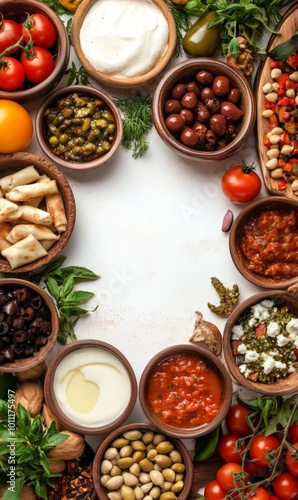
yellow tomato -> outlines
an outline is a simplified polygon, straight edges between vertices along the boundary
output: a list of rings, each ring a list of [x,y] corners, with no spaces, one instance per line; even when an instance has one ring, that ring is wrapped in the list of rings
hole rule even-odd
[[[28,112],[19,104],[13,101],[4,99],[0,99],[0,153],[7,154],[25,150],[31,141],[33,133],[33,122]]]

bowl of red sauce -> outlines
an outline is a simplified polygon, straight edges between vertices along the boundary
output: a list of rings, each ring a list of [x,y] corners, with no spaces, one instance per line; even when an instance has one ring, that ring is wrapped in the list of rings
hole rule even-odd
[[[298,282],[298,200],[277,196],[271,196],[256,200],[247,205],[237,216],[231,228],[229,235],[229,246],[232,259],[239,272],[250,282],[260,287],[270,289],[287,289]]]
[[[224,419],[231,405],[232,393],[232,380],[227,370],[222,362],[206,348],[189,344],[181,344],[166,348],[155,355],[147,364],[141,376],[139,386],[139,397],[142,408],[147,418],[156,428],[170,436],[180,438],[195,438],[206,434],[218,426]]]

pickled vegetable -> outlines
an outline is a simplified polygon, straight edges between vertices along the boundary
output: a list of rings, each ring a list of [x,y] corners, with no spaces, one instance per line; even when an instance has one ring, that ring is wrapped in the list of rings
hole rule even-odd
[[[202,15],[192,26],[186,33],[183,39],[183,50],[189,55],[193,57],[210,57],[214,55],[220,43],[220,29],[218,25],[208,28],[209,23],[217,17],[215,12],[209,11]]]

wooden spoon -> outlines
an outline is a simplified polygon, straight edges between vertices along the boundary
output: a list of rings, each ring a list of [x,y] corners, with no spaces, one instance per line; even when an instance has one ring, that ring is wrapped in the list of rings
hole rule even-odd
[[[298,199],[297,195],[294,194],[288,182],[287,186],[283,189],[278,189],[277,186],[279,179],[274,179],[271,177],[270,170],[266,167],[266,163],[268,160],[266,153],[268,148],[263,145],[263,134],[269,131],[268,119],[261,116],[261,114],[264,109],[264,94],[262,90],[265,83],[273,81],[272,80],[270,75],[271,71],[269,64],[268,57],[259,65],[256,75],[254,86],[258,112],[256,124],[257,134],[257,143],[260,165],[265,185],[268,191],[275,195],[283,196]],[[280,35],[272,35],[269,40],[266,51],[272,50],[276,46],[288,40],[294,35],[298,21],[298,8],[296,3],[287,11],[275,29],[280,32]]]

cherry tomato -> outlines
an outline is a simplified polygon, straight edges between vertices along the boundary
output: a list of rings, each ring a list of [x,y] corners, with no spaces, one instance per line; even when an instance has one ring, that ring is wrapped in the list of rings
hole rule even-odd
[[[226,434],[221,436],[218,443],[217,448],[218,453],[221,459],[225,462],[230,462],[237,463],[241,464],[242,460],[240,453],[241,450],[242,452],[245,448],[245,444],[243,443],[237,446],[237,441],[239,440],[239,436],[231,434]]]
[[[217,472],[216,477],[217,480],[222,488],[228,491],[235,488],[240,485],[240,483],[235,481],[235,479],[234,474],[243,471],[241,464],[229,462],[220,467]]]
[[[22,64],[16,59],[12,57],[4,57],[1,62],[2,67],[0,67],[0,89],[6,91],[13,91],[19,89],[23,83],[25,79],[25,73]]]
[[[217,480],[213,480],[208,483],[205,488],[204,492],[204,496],[206,500],[222,500],[224,499],[226,494],[226,490],[222,488]]]
[[[36,83],[41,83],[51,74],[55,67],[53,58],[51,53],[46,49],[42,47],[34,46],[32,54],[32,57],[28,56],[25,51],[22,52],[21,57],[21,63],[24,69],[26,78],[31,82]]]
[[[21,25],[14,21],[9,19],[5,19],[0,22],[0,54],[6,49],[11,46],[17,43],[20,39],[22,35],[22,29]],[[19,49],[17,47],[13,50],[9,51],[6,55],[11,54]]]
[[[276,495],[282,500],[292,500],[297,498],[298,492],[298,482],[296,478],[289,472],[283,472],[274,479],[273,484],[273,489]]]
[[[257,487],[254,494],[251,496],[249,496],[249,500],[270,500],[270,496],[268,492],[262,488],[261,487]]]
[[[255,461],[256,464],[262,467],[268,467],[268,461],[265,455],[271,450],[276,450],[280,445],[279,440],[273,435],[266,436],[262,433],[255,436],[252,440],[250,444],[249,451],[250,458]]]
[[[222,190],[225,196],[231,201],[235,203],[247,203],[255,198],[260,193],[262,185],[259,175],[254,171],[254,167],[243,164],[231,167],[224,174],[222,178]]]
[[[288,438],[290,442],[291,443],[298,442],[298,424],[297,422],[293,422],[290,426],[288,432]]]
[[[35,46],[36,45],[47,49],[52,47],[55,42],[57,37],[56,30],[53,24],[49,18],[43,14],[39,13],[36,13],[28,16],[22,27],[22,33],[25,40],[29,41],[31,38]]]
[[[288,471],[292,473],[295,477],[298,477],[298,454],[296,460],[294,456],[291,456],[294,454],[294,450],[290,449],[287,449],[286,454],[285,461],[286,459],[286,464]],[[294,443],[293,442],[293,447],[296,448],[296,449],[295,453],[298,453],[298,442]]]
[[[19,104],[10,100],[2,99],[0,102],[0,153],[11,153],[19,151],[24,151],[31,141],[33,133],[33,125],[32,120],[28,112]]]
[[[239,403],[236,403],[230,408],[228,412],[225,420],[227,428],[230,434],[234,434],[240,436],[246,436],[252,433],[252,431],[246,419],[248,412],[249,414],[249,409]]]

